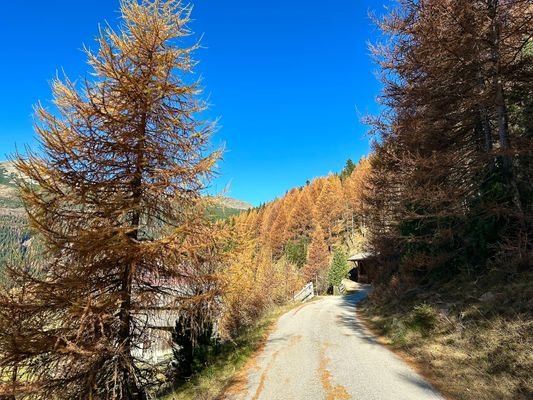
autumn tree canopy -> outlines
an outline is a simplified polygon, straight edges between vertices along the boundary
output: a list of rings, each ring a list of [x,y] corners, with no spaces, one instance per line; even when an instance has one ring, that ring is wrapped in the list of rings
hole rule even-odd
[[[271,280],[270,285],[291,298],[294,293],[278,287],[290,281],[298,291],[303,284],[312,281],[318,286],[318,292],[325,292],[328,288],[327,276],[329,268],[329,261],[334,248],[341,246],[351,251],[362,251],[365,246],[365,223],[363,201],[363,195],[370,169],[369,158],[362,158],[358,164],[348,161],[340,175],[332,174],[314,179],[302,187],[290,190],[283,197],[234,217],[231,223],[233,229],[237,231],[247,227],[249,236],[244,242],[252,240],[256,243],[256,252],[248,252],[248,261],[252,256],[261,258],[261,266],[268,273]],[[241,243],[242,248],[247,248],[245,243]]]
[[[483,269],[492,258],[503,257],[507,265],[527,265],[531,252],[532,206],[531,185],[531,152],[533,148],[530,119],[527,115],[532,99],[532,55],[533,9],[528,1],[470,0],[433,0],[421,2],[401,1],[400,6],[377,22],[388,40],[372,49],[381,68],[384,87],[381,101],[385,107],[382,115],[372,122],[377,135],[366,202],[374,251],[388,269],[384,277],[399,273],[406,281],[422,279],[430,273],[450,276],[462,270]]]
[[[11,339],[0,336],[0,377],[18,375],[19,385],[1,385],[2,394],[31,394],[32,399],[145,399],[149,388],[158,381],[157,369],[142,358],[142,344],[150,334],[146,315],[170,309],[186,313],[195,309],[193,332],[201,329],[202,321],[209,318],[217,288],[214,272],[220,258],[213,228],[204,218],[201,195],[220,153],[207,151],[213,125],[196,119],[205,106],[199,98],[200,88],[191,73],[196,65],[192,55],[198,46],[183,47],[182,43],[189,35],[190,9],[175,0],[142,1],[126,0],[121,3],[122,22],[120,32],[107,27],[100,32],[97,51],[86,50],[92,77],[78,84],[67,78],[53,81],[54,112],[38,106],[36,115],[41,151],[17,157],[16,166],[21,173],[29,178],[21,187],[23,200],[33,230],[41,237],[45,247],[45,267],[38,273],[24,270],[14,271],[20,277],[27,275],[25,293],[15,302],[4,296],[0,308],[23,312],[27,321],[45,321],[41,324],[23,323]],[[0,329],[4,329],[10,322],[2,318]]]
[[[306,281],[313,282],[318,292],[325,292],[327,289],[327,275],[329,264],[329,260],[330,256],[326,240],[326,235],[321,225],[317,225],[313,232],[310,244],[309,244],[307,261],[302,271]]]

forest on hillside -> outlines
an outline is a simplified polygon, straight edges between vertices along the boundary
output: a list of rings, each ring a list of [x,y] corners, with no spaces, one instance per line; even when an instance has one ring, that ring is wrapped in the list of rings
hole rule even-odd
[[[0,281],[3,281],[4,271],[2,267],[5,263],[18,257],[25,252],[30,236],[25,223],[25,219],[21,202],[17,196],[16,186],[13,178],[4,166],[0,162]]]
[[[348,273],[347,256],[350,252],[362,252],[365,247],[365,215],[363,211],[363,191],[365,182],[370,172],[370,161],[363,158],[356,166],[350,159],[341,173],[313,179],[300,188],[293,189],[280,198],[232,218],[228,223],[234,234],[233,260],[227,273],[230,277],[229,292],[234,292],[229,307],[236,310],[235,320],[230,327],[234,330],[244,322],[253,320],[272,304],[286,302],[306,283],[313,282],[317,293],[324,294],[336,284],[328,278],[334,252],[342,252],[345,261],[344,276]]]

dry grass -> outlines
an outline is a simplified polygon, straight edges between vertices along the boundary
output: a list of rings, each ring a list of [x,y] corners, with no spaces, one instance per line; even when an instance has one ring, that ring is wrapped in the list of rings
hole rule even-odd
[[[479,301],[480,294],[487,293],[487,282],[478,282],[474,285],[459,281],[439,290],[439,295],[428,296],[423,291],[405,301],[378,305],[368,301],[361,311],[374,330],[383,335],[394,348],[402,350],[417,361],[425,375],[449,398],[460,400],[524,400],[533,398],[533,321],[530,302],[533,289],[533,275],[525,274],[514,282],[491,282],[490,291],[495,297],[489,301]]]

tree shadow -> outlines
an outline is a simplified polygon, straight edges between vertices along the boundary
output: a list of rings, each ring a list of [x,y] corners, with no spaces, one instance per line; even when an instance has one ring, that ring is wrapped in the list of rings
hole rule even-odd
[[[357,337],[364,340],[369,343],[376,344],[378,343],[377,337],[370,332],[359,319],[356,314],[356,310],[357,304],[367,298],[371,285],[360,285],[360,288],[348,294],[340,297],[340,305],[342,312],[336,319],[337,324],[349,329]]]
[[[435,388],[428,383],[421,377],[413,373],[413,374],[398,373],[398,377],[399,376],[406,381],[413,385],[415,385],[419,387],[424,390],[434,393],[436,392]]]

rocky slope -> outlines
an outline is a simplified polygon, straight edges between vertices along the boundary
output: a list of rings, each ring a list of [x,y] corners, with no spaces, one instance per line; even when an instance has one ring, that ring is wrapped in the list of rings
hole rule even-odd
[[[7,161],[2,161],[0,164],[0,215],[8,213],[11,214],[18,212],[22,212],[22,205],[17,196],[16,184],[15,183],[18,176],[18,173],[11,162]]]

